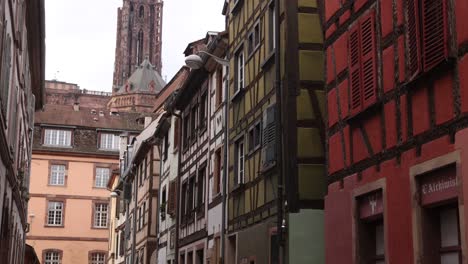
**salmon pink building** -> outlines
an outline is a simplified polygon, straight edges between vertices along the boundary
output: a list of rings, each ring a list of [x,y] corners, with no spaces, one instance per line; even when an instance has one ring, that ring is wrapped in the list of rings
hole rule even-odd
[[[143,128],[139,113],[109,112],[107,104],[111,97],[110,93],[96,92],[83,90],[74,84],[47,80],[45,93],[46,103],[43,110],[36,112],[33,135],[34,141],[32,153],[30,198],[27,219],[30,227],[26,242],[34,248],[41,263],[94,264],[106,263],[108,247],[110,209],[109,205],[110,193],[107,189],[107,184],[113,170],[118,169],[119,163],[120,135],[137,135]]]
[[[468,211],[464,206],[468,198],[468,57],[468,2],[464,0],[360,0],[352,1],[326,0],[323,12],[323,23],[325,35],[328,124],[327,142],[328,156],[328,192],[325,202],[326,263],[339,263],[466,263],[468,230],[466,221]]]

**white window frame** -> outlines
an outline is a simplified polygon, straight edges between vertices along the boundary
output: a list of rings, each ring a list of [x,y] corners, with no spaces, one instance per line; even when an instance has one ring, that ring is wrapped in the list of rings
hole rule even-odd
[[[47,214],[47,226],[63,226],[63,219],[64,213],[63,215],[64,209],[64,203],[60,201],[48,201]]]
[[[60,253],[56,251],[47,251],[45,254],[45,264],[61,264]]]
[[[105,253],[101,253],[97,252],[91,254],[91,264],[105,264],[106,260],[106,258]]]
[[[115,134],[109,133],[101,133],[100,136],[99,148],[102,150],[109,150],[114,151],[119,150],[120,144],[120,136]]]
[[[95,203],[94,206],[94,215],[93,224],[94,228],[107,228],[108,224],[108,213],[109,207],[107,203]]]
[[[72,130],[67,130],[55,129],[46,128],[44,134],[44,145],[49,146],[70,147],[71,145]]]
[[[237,72],[236,79],[236,87],[235,85],[236,92],[240,91],[240,90],[244,89],[245,81],[245,56],[243,48],[242,47],[236,55],[236,63],[237,67],[236,68]]]
[[[238,184],[243,184],[245,179],[245,152],[244,141],[245,140],[241,139],[235,144],[237,145],[236,148],[237,154],[236,152],[237,164],[237,169],[236,173],[237,181]]]
[[[108,180],[109,180],[110,176],[110,170],[109,168],[101,167],[96,167],[95,176],[96,174],[95,180],[94,187],[99,188],[106,188]]]
[[[49,185],[56,186],[64,186],[65,184],[66,170],[66,166],[62,164],[52,164],[50,167]]]

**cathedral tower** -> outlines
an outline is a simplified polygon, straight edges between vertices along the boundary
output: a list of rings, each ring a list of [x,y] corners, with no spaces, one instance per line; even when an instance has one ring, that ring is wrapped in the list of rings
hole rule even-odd
[[[162,61],[161,63],[162,29],[163,0],[123,0],[123,5],[118,11],[116,46],[115,61],[113,81],[113,92],[117,92],[130,76],[142,63],[147,57],[157,72],[161,75]]]

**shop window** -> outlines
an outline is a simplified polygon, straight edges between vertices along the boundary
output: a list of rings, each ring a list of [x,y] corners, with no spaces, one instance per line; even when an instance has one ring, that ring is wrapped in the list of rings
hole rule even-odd
[[[385,264],[385,248],[384,229],[382,191],[377,191],[369,194],[366,194],[357,198],[357,202],[359,207],[359,219],[357,220],[358,244],[358,257],[360,263]]]
[[[422,263],[451,264],[455,264],[462,263],[460,233],[460,228],[458,204],[458,181],[456,177],[456,166],[448,166],[448,167],[437,169],[425,175],[419,176],[419,190],[421,211],[420,228],[421,226],[422,259]]]

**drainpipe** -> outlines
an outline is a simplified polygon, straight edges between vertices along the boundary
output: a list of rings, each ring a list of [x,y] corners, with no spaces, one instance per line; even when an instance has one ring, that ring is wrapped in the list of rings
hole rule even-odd
[[[283,194],[284,190],[283,183],[283,177],[285,174],[283,160],[282,131],[282,96],[281,69],[280,60],[281,56],[280,39],[281,33],[280,31],[281,27],[280,14],[281,16],[280,7],[280,0],[275,0],[275,33],[275,85],[276,105],[277,103],[276,112],[276,120],[278,120],[276,127],[276,157],[278,177],[277,195],[278,193],[277,202],[277,230],[278,252],[278,259],[277,263],[286,263],[284,260],[285,256],[284,251],[283,226],[284,228],[283,220],[285,223],[283,208]]]
[[[182,148],[183,148],[182,143],[182,134],[180,130],[179,129],[178,138],[178,145],[179,143],[178,150],[177,166],[176,185],[176,204],[175,221],[176,219],[175,228],[175,264],[179,264],[179,239],[178,241],[179,233],[179,216],[180,194],[180,178],[181,156],[183,151]],[[173,115],[180,121],[180,129],[183,126],[182,121],[181,115],[174,113],[170,113]]]
[[[221,264],[225,264],[225,241],[226,219],[227,188],[228,168],[228,150],[229,146],[228,137],[228,109],[229,111],[228,105],[229,99],[228,101],[229,89],[229,74],[230,70],[229,67],[225,67],[227,71],[227,79],[226,84],[224,88],[225,99],[224,112],[224,147],[223,152],[224,158],[223,167],[222,190],[222,212],[221,235]]]
[[[135,193],[134,200],[133,217],[133,221],[132,246],[132,252],[131,250],[132,259],[131,257],[132,263],[135,263],[136,249],[136,234],[137,230],[136,227],[137,213],[138,193],[138,175],[135,175],[134,173],[134,181],[133,179]]]

